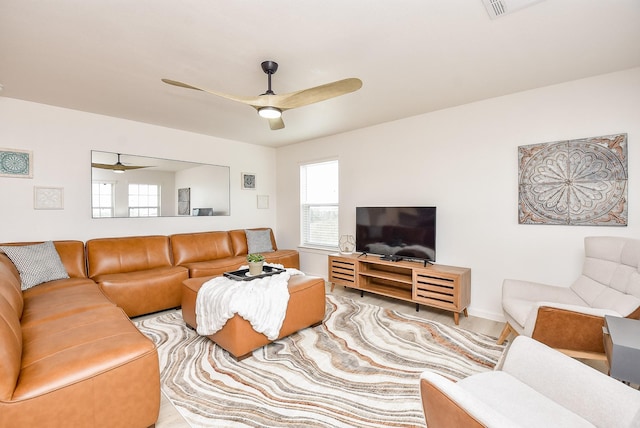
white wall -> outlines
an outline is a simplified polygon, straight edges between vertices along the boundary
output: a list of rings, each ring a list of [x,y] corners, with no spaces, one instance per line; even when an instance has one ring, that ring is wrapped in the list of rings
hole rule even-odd
[[[275,228],[275,188],[275,149],[258,146],[120,119],[7,98],[0,97],[0,148],[29,150],[33,151],[34,175],[32,179],[0,177],[0,242],[58,239],[74,239],[85,240],[96,237],[175,233],[266,226]],[[90,206],[91,150],[97,150],[230,166],[231,178],[231,215],[219,217],[191,217],[112,219],[92,219]],[[34,210],[33,197],[34,187],[64,187],[64,210]],[[241,190],[241,171],[257,173],[258,190]],[[270,209],[257,209],[256,194],[270,195]]]
[[[640,68],[605,75],[479,102],[281,148],[277,150],[278,244],[289,249],[299,244],[298,198],[284,196],[298,194],[299,163],[338,156],[340,164],[340,228],[342,234],[355,234],[355,207],[369,205],[437,205],[437,262],[443,264],[470,267],[472,271],[472,298],[470,312],[475,315],[502,320],[500,301],[501,285],[504,278],[519,278],[567,286],[579,275],[583,253],[583,237],[590,235],[620,235],[640,238],[640,202],[637,197],[640,186],[640,155],[636,149],[640,135]],[[614,134],[628,132],[629,173],[628,208],[628,227],[533,225],[518,225],[518,184],[517,147],[521,145]],[[305,272],[327,276],[327,253],[301,250],[301,266]]]
[[[173,195],[177,195],[178,188],[190,188],[190,210],[197,208],[212,208],[214,212],[223,213],[229,211],[229,201],[227,197],[227,193],[218,189],[230,189],[229,174],[227,169],[218,167],[214,168],[210,166],[200,166],[176,172],[176,188]],[[175,209],[177,213],[177,197]],[[213,187],[217,191],[211,191]]]

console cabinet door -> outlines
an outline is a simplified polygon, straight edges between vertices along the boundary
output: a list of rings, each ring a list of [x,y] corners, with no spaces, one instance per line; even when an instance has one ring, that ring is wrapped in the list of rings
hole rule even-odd
[[[329,256],[329,273],[328,277],[330,282],[332,283],[331,289],[332,291],[335,285],[340,285],[352,288],[357,288],[357,263],[355,260],[338,256]]]

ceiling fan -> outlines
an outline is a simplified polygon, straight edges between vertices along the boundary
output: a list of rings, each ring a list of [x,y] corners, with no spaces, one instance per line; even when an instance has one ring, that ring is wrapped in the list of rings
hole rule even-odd
[[[228,99],[246,104],[256,109],[261,117],[268,119],[271,130],[276,130],[284,128],[284,123],[281,116],[283,111],[308,105],[356,91],[362,87],[362,81],[357,78],[349,78],[307,89],[285,94],[276,94],[272,91],[271,82],[271,77],[278,70],[278,64],[273,61],[265,61],[261,63],[262,70],[268,75],[268,88],[266,92],[256,97],[236,96],[197,87],[178,81],[167,79],[160,79],[167,84],[205,92]]]
[[[146,168],[150,166],[145,166],[127,165],[123,164],[120,159],[121,154],[119,152],[117,155],[117,162],[114,164],[92,163],[92,167],[103,169],[111,170],[115,173],[123,173],[128,170],[133,170],[137,169]]]

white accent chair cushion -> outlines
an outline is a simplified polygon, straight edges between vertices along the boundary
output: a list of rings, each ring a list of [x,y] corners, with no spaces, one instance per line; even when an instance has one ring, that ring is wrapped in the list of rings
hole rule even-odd
[[[501,367],[495,371],[476,374],[455,383],[434,372],[426,371],[421,376],[421,392],[426,384],[434,385],[439,392],[456,404],[448,409],[428,405],[422,396],[428,428],[439,428],[434,421],[447,419],[428,414],[429,407],[434,412],[460,408],[476,421],[487,427],[615,427],[619,428],[640,427],[640,392],[586,365],[525,336],[519,336],[512,343]]]

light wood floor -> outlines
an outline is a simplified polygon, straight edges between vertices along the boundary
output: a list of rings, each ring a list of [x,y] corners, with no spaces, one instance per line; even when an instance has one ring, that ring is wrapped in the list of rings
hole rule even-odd
[[[329,286],[327,284],[327,294],[332,294],[350,297],[354,299],[362,299],[364,302],[378,305],[401,312],[411,314],[448,325],[455,325],[452,314],[448,312],[420,306],[420,311],[416,312],[414,304],[377,296],[367,293],[361,298],[359,291],[337,286],[332,293]],[[499,322],[471,316],[467,317],[461,315],[460,320],[460,327],[468,330],[497,337],[499,336],[504,324]],[[159,418],[156,424],[156,428],[189,428],[189,426],[179,413],[163,394],[162,398]]]

